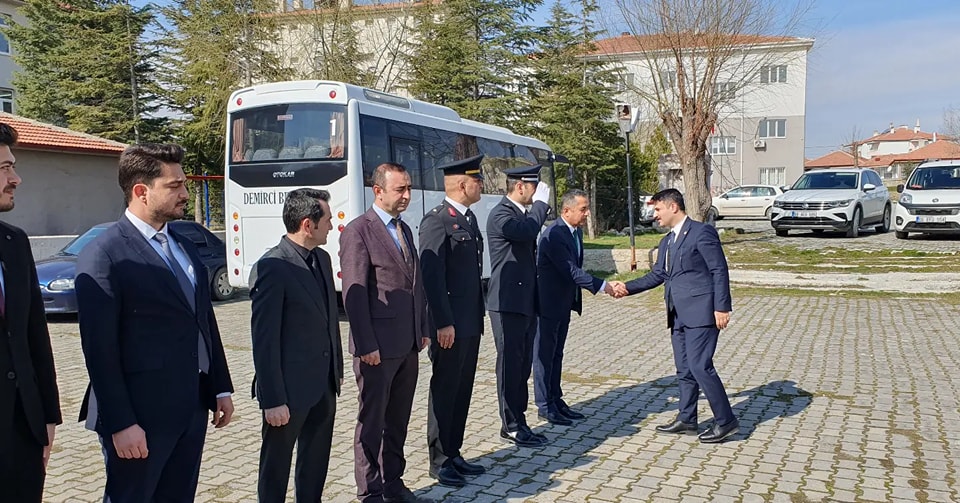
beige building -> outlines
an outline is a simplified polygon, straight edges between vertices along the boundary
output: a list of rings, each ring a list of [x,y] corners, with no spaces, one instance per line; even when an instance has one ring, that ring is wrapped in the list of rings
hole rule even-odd
[[[17,171],[24,181],[16,190],[16,205],[13,211],[3,214],[4,221],[24,229],[29,236],[50,235],[73,235],[81,233],[96,224],[116,220],[125,206],[117,179],[118,158],[126,146],[121,143],[57,127],[6,113],[0,113],[0,121],[15,128],[19,135],[18,143],[12,150],[16,159]]]

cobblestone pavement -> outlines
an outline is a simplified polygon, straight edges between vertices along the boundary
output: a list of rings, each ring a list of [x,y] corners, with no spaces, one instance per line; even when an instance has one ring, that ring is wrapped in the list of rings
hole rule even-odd
[[[908,239],[897,239],[893,231],[881,234],[866,227],[858,238],[847,238],[841,233],[826,232],[819,234],[803,230],[791,230],[787,237],[777,237],[768,220],[762,218],[748,219],[733,219],[725,218],[717,222],[718,228],[740,228],[748,232],[758,232],[763,234],[759,241],[773,244],[793,246],[803,249],[819,249],[829,247],[870,251],[881,250],[914,250],[928,252],[960,252],[960,235],[930,235],[910,234]]]
[[[499,421],[495,396],[494,347],[489,334],[484,339],[463,455],[488,467],[488,472],[458,490],[438,486],[427,474],[426,427],[426,392],[430,371],[426,355],[421,356],[421,372],[407,445],[408,464],[405,482],[419,494],[450,502],[539,501],[585,502],[696,501],[960,501],[960,385],[954,375],[960,366],[960,306],[930,301],[914,301],[908,309],[897,309],[884,300],[777,296],[736,297],[732,326],[722,334],[716,362],[742,426],[734,441],[718,445],[700,445],[694,436],[657,435],[653,427],[675,417],[677,391],[660,290],[619,301],[602,296],[586,299],[584,317],[573,319],[565,362],[564,385],[567,401],[589,417],[569,428],[546,425],[528,410],[528,422],[551,439],[544,449],[518,448],[498,440]],[[236,388],[237,415],[229,428],[208,433],[197,501],[255,502],[260,416],[248,392],[253,372],[250,353],[248,301],[238,300],[216,307]],[[87,380],[75,320],[50,322],[66,424],[59,428],[48,475],[45,502],[99,501],[104,483],[102,458],[94,435],[74,421]],[[352,437],[356,409],[356,387],[349,374],[340,401],[325,500],[337,502],[354,500]],[[711,416],[706,400],[700,399],[700,420],[703,428]]]

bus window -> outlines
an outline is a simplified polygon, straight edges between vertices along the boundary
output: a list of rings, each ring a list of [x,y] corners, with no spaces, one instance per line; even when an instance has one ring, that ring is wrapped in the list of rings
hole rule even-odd
[[[444,191],[443,173],[435,169],[435,167],[459,159],[455,154],[458,138],[456,133],[428,128],[421,128],[423,139],[423,152],[421,170],[421,180],[424,190]]]
[[[364,185],[370,188],[373,184],[372,179],[373,173],[377,166],[390,160],[390,154],[389,137],[387,133],[387,122],[382,119],[361,115],[360,120],[360,130],[362,146],[362,162]]]
[[[262,161],[274,162],[279,161],[338,159],[345,159],[345,114],[341,105],[307,104],[276,105],[240,111],[232,115],[230,136],[231,144],[231,163],[237,164]]]
[[[484,183],[483,192],[486,194],[506,194],[506,176],[502,171],[515,166],[512,161],[512,145],[497,141],[484,138],[477,138],[477,143],[481,152],[484,156],[481,167],[484,178]]]

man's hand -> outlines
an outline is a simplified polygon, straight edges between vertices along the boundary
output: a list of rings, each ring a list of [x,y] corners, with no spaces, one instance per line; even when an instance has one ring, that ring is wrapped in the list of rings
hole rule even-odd
[[[455,339],[455,328],[453,324],[448,326],[444,327],[437,330],[437,338],[439,346],[443,349],[449,349],[453,346]]]
[[[550,189],[549,185],[541,181],[538,184],[535,192],[533,196],[533,202],[539,201],[543,202],[549,205],[550,195]]]
[[[264,414],[265,421],[271,426],[276,427],[280,427],[286,425],[290,419],[290,414],[287,405],[281,405],[281,406],[265,409]]]
[[[113,444],[118,456],[122,459],[145,459],[148,455],[147,443],[144,430],[137,424],[131,426],[112,435]]]
[[[725,312],[715,311],[715,316],[716,324],[717,328],[723,330],[728,326],[730,318],[730,312]]]
[[[231,421],[234,410],[234,406],[231,397],[227,397],[217,398],[217,407],[213,415],[212,424],[217,428],[221,428],[227,426]]]
[[[619,281],[608,281],[605,288],[605,293],[615,298],[620,298],[628,295],[626,287],[624,283]]]
[[[48,441],[47,445],[43,447],[43,460],[44,468],[46,468],[48,463],[55,436],[55,432],[56,424],[46,424],[47,431]]]
[[[360,356],[360,360],[364,363],[368,365],[375,366],[381,363],[380,353],[378,349],[373,352]]]
[[[431,341],[429,337],[423,337],[421,338],[420,351],[421,351],[429,347]],[[452,346],[452,341],[451,344]]]

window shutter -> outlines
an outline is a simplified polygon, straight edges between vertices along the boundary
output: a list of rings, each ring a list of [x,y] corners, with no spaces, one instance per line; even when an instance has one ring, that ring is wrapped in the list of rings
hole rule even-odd
[[[783,83],[787,82],[787,67],[786,65],[782,65],[780,66],[779,67],[779,82]]]

